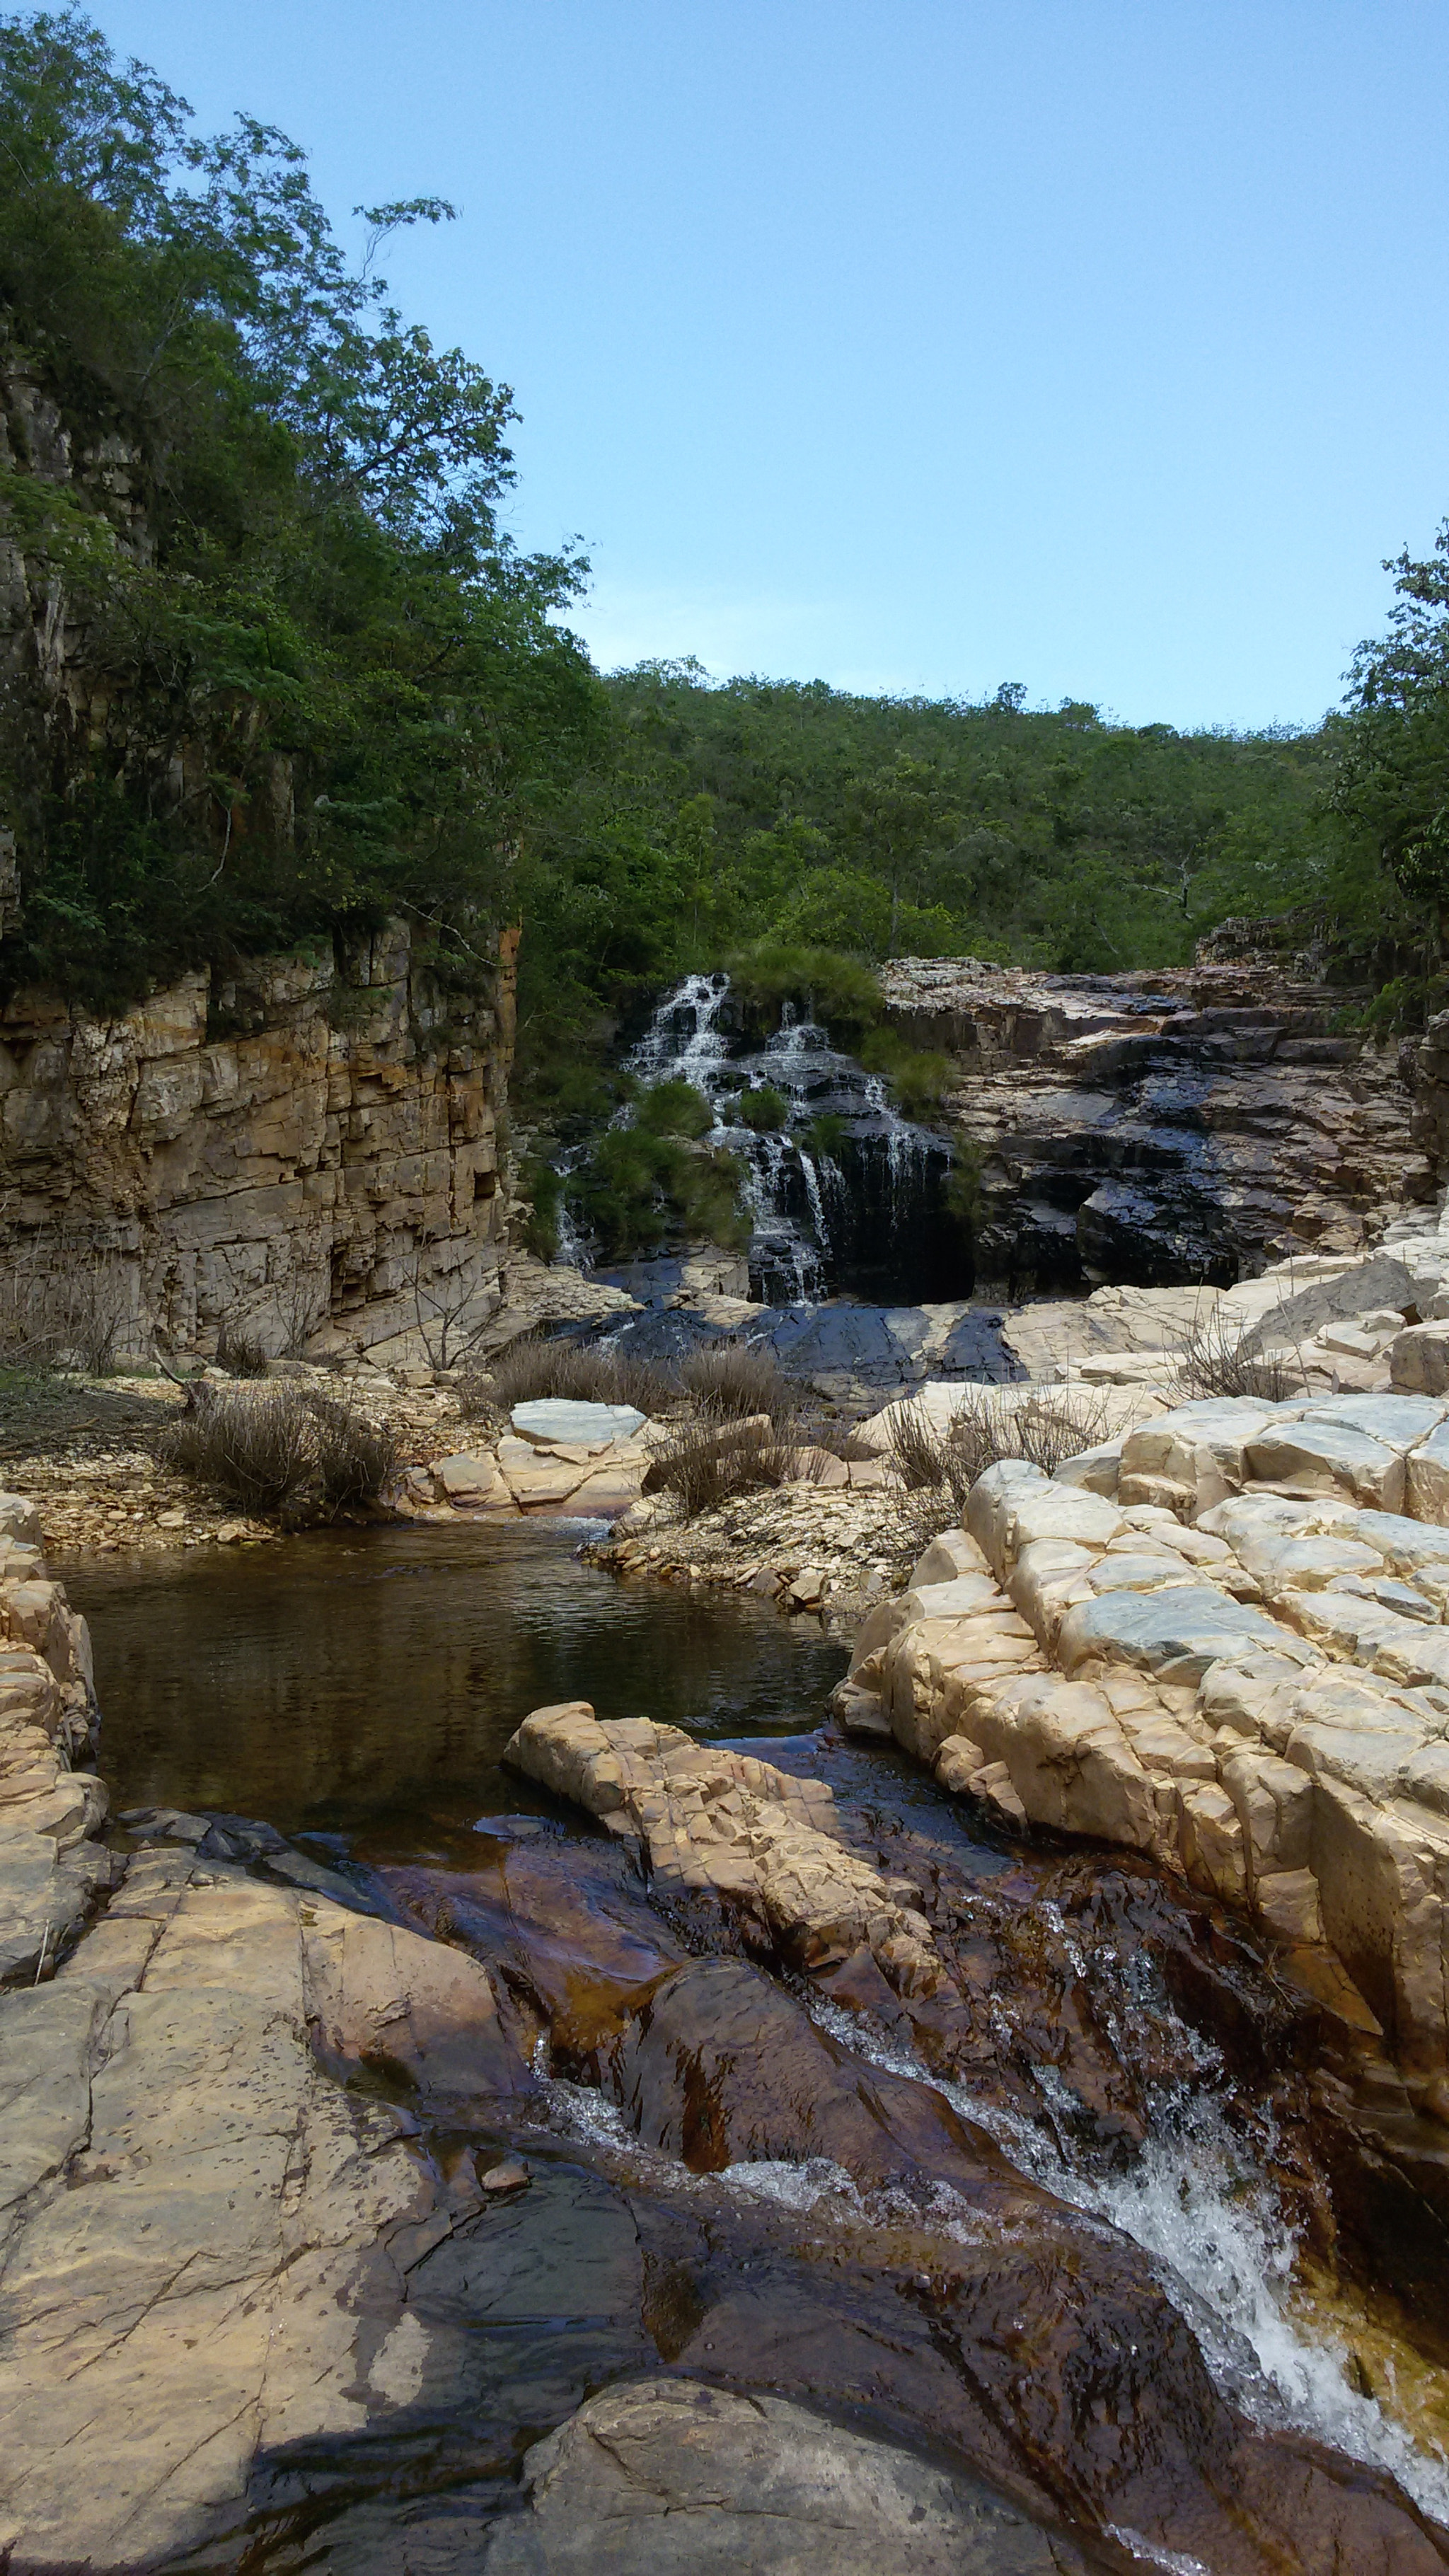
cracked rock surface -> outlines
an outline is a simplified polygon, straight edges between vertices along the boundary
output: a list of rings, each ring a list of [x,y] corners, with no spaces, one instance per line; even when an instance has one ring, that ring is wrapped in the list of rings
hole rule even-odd
[[[1449,1403],[1420,1395],[1362,1394],[1284,1403],[1239,1399],[1185,1403],[1049,1477],[1021,1461],[1000,1461],[972,1489],[956,1579],[927,1581],[877,1610],[858,1637],[850,1682],[857,1710],[873,1693],[897,1740],[952,1790],[983,1800],[1015,1828],[1031,1823],[1133,1846],[1205,1892],[1244,1908],[1296,1952],[1300,1969],[1328,2006],[1428,2080],[1449,2063]]]
[[[324,2012],[334,2054],[400,2046],[429,2028],[487,2021],[492,1993],[482,1969],[419,1937],[170,1853],[140,1854],[100,1924],[49,1984],[0,1998],[0,2547],[18,2568],[145,2566],[215,2535],[244,2511],[254,2456],[303,2440],[358,2431],[390,2403],[390,2355],[402,2315],[408,2260],[449,2226],[431,2173],[386,2105],[345,2093],[321,2071],[308,2040],[308,2017]],[[361,1938],[377,1953],[365,1997],[355,1961],[348,1992],[346,1951]]]

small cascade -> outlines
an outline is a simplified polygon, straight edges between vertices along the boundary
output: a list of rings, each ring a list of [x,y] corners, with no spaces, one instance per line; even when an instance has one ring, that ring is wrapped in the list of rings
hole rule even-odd
[[[900,1116],[881,1081],[832,1044],[825,1030],[787,1004],[780,1028],[761,1045],[750,1040],[724,973],[688,975],[663,998],[625,1068],[645,1086],[685,1079],[708,1100],[715,1122],[708,1141],[735,1154],[745,1172],[744,1197],[752,1228],[751,1293],[768,1303],[804,1303],[843,1290],[888,1303],[965,1296],[971,1287],[969,1249],[946,1215],[943,1193],[951,1152],[944,1140]],[[769,1088],[786,1104],[781,1126],[761,1132],[739,1115],[741,1097]]]

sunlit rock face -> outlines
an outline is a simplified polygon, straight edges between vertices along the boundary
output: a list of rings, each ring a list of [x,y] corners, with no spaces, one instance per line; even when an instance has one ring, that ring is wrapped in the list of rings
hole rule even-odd
[[[1410,1136],[1410,1097],[1395,1048],[1376,1048],[1338,1028],[1345,995],[1259,965],[1099,977],[1035,975],[967,960],[895,960],[881,970],[890,1014],[918,1043],[950,1053],[959,1071],[944,1123],[981,1164],[975,1247],[977,1285],[991,1293],[1021,1293],[1109,1281],[1159,1285],[1205,1280],[1225,1284],[1291,1249],[1354,1250],[1375,1230],[1376,1213],[1431,1188]]]
[[[230,983],[200,971],[113,1020],[92,1020],[50,994],[19,992],[0,1014],[0,1251],[9,1264],[47,1274],[82,1260],[100,1266],[101,1287],[118,1305],[117,1347],[145,1354],[154,1324],[176,1349],[215,1348],[217,1334],[242,1322],[264,1352],[368,1350],[416,1358],[446,1319],[456,1338],[496,1307],[500,1237],[496,1131],[513,1043],[511,969],[506,959],[466,1029],[413,956],[409,925],[395,920],[375,936],[308,957],[252,958]]]
[[[1122,1843],[1255,1916],[1270,1934],[1313,1955],[1324,1995],[1351,2025],[1383,2032],[1404,2063],[1430,2073],[1449,2064],[1449,1528],[1449,1403],[1419,1396],[1363,1394],[1277,1403],[1241,1399],[1189,1402],[1141,1424],[1093,1455],[1090,1486],[1009,1459],[987,1470],[972,1489],[966,1518],[986,1573],[921,1588],[875,1613],[858,1646],[853,1681],[878,1691],[896,1739],[954,1789],[1014,1820]]]

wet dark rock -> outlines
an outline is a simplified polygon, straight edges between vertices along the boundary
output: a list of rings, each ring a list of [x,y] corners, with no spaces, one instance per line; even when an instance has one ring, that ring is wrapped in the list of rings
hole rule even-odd
[[[268,1823],[231,1814],[213,1813],[207,1818],[182,1818],[165,1835],[159,1836],[154,1825],[146,1839],[190,1839],[190,1827],[205,1820],[206,1830],[195,1846],[198,1861],[222,1860],[243,1863],[265,1879],[316,1894],[359,1914],[388,1919],[388,1909],[375,1894],[347,1873],[332,1868],[299,1850]]]
[[[985,2132],[961,2122],[931,2084],[871,2069],[813,2024],[802,2008],[761,1973],[735,1960],[692,1960],[655,1988],[615,2041],[596,2055],[597,2070],[636,2133],[699,2172],[716,2171],[742,2160],[831,2161],[864,2189],[906,2184],[926,2193],[938,2182],[982,2208],[1042,2206]]]
[[[1022,1374],[1003,1341],[1004,1316],[997,1308],[965,1306],[966,1283],[958,1282],[954,1291],[961,1308],[944,1323],[916,1306],[880,1306],[840,1299],[817,1305],[760,1306],[730,1332],[743,1330],[752,1345],[771,1350],[785,1372],[847,1397],[852,1389],[891,1391],[937,1377],[963,1376],[1005,1383]],[[675,1366],[702,1345],[726,1337],[726,1328],[691,1310],[660,1305],[605,1331],[608,1343],[649,1362]]]
[[[917,1044],[948,1050],[956,1062],[946,1121],[976,1158],[980,1173],[974,1247],[978,1285],[999,1281],[1014,1295],[1108,1279],[1145,1285],[1230,1281],[1294,1246],[1356,1250],[1376,1206],[1430,1190],[1429,1174],[1413,1168],[1407,1088],[1392,1051],[1342,1036],[1332,1023],[1346,998],[1260,959],[1150,975],[1040,976],[968,960],[894,960],[883,976],[890,1012]],[[1430,1048],[1414,1140],[1436,1151],[1445,1123],[1434,1107],[1439,1060]]]

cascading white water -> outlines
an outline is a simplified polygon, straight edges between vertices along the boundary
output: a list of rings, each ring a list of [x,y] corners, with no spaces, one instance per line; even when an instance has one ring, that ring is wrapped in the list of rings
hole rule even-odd
[[[1268,2176],[1226,2116],[1219,2091],[1220,2061],[1207,2043],[1196,2043],[1197,2080],[1179,2083],[1151,2103],[1149,2136],[1128,2167],[1106,2170],[1073,2143],[1072,2099],[1049,2064],[1032,2069],[1047,2118],[1039,2126],[929,2069],[919,2057],[841,2007],[816,1999],[811,2014],[835,2039],[885,2069],[934,2084],[963,2118],[989,2131],[1016,2165],[1063,2201],[1119,2229],[1152,2259],[1168,2295],[1192,2325],[1209,2368],[1228,2394],[1265,2425],[1304,2430],[1349,2456],[1390,2472],[1429,2515],[1449,2524],[1449,2457],[1420,2448],[1403,2426],[1351,2383],[1347,2352],[1331,2334],[1309,2333],[1290,2299],[1297,2245]]]
[[[887,1178],[880,1221],[887,1234],[905,1224],[922,1197],[928,1165],[944,1160],[943,1142],[901,1116],[888,1098],[884,1082],[832,1045],[825,1030],[786,1004],[781,1027],[759,1048],[742,1047],[729,1028],[730,982],[723,973],[688,975],[664,997],[624,1068],[648,1088],[672,1080],[686,1080],[708,1100],[715,1122],[708,1141],[735,1154],[745,1173],[744,1200],[752,1225],[751,1268],[770,1293],[797,1302],[824,1294],[851,1215],[851,1181],[817,1122],[836,1121],[855,1149],[879,1151]],[[786,1103],[783,1125],[761,1133],[740,1117],[735,1106],[743,1094],[770,1088]]]

